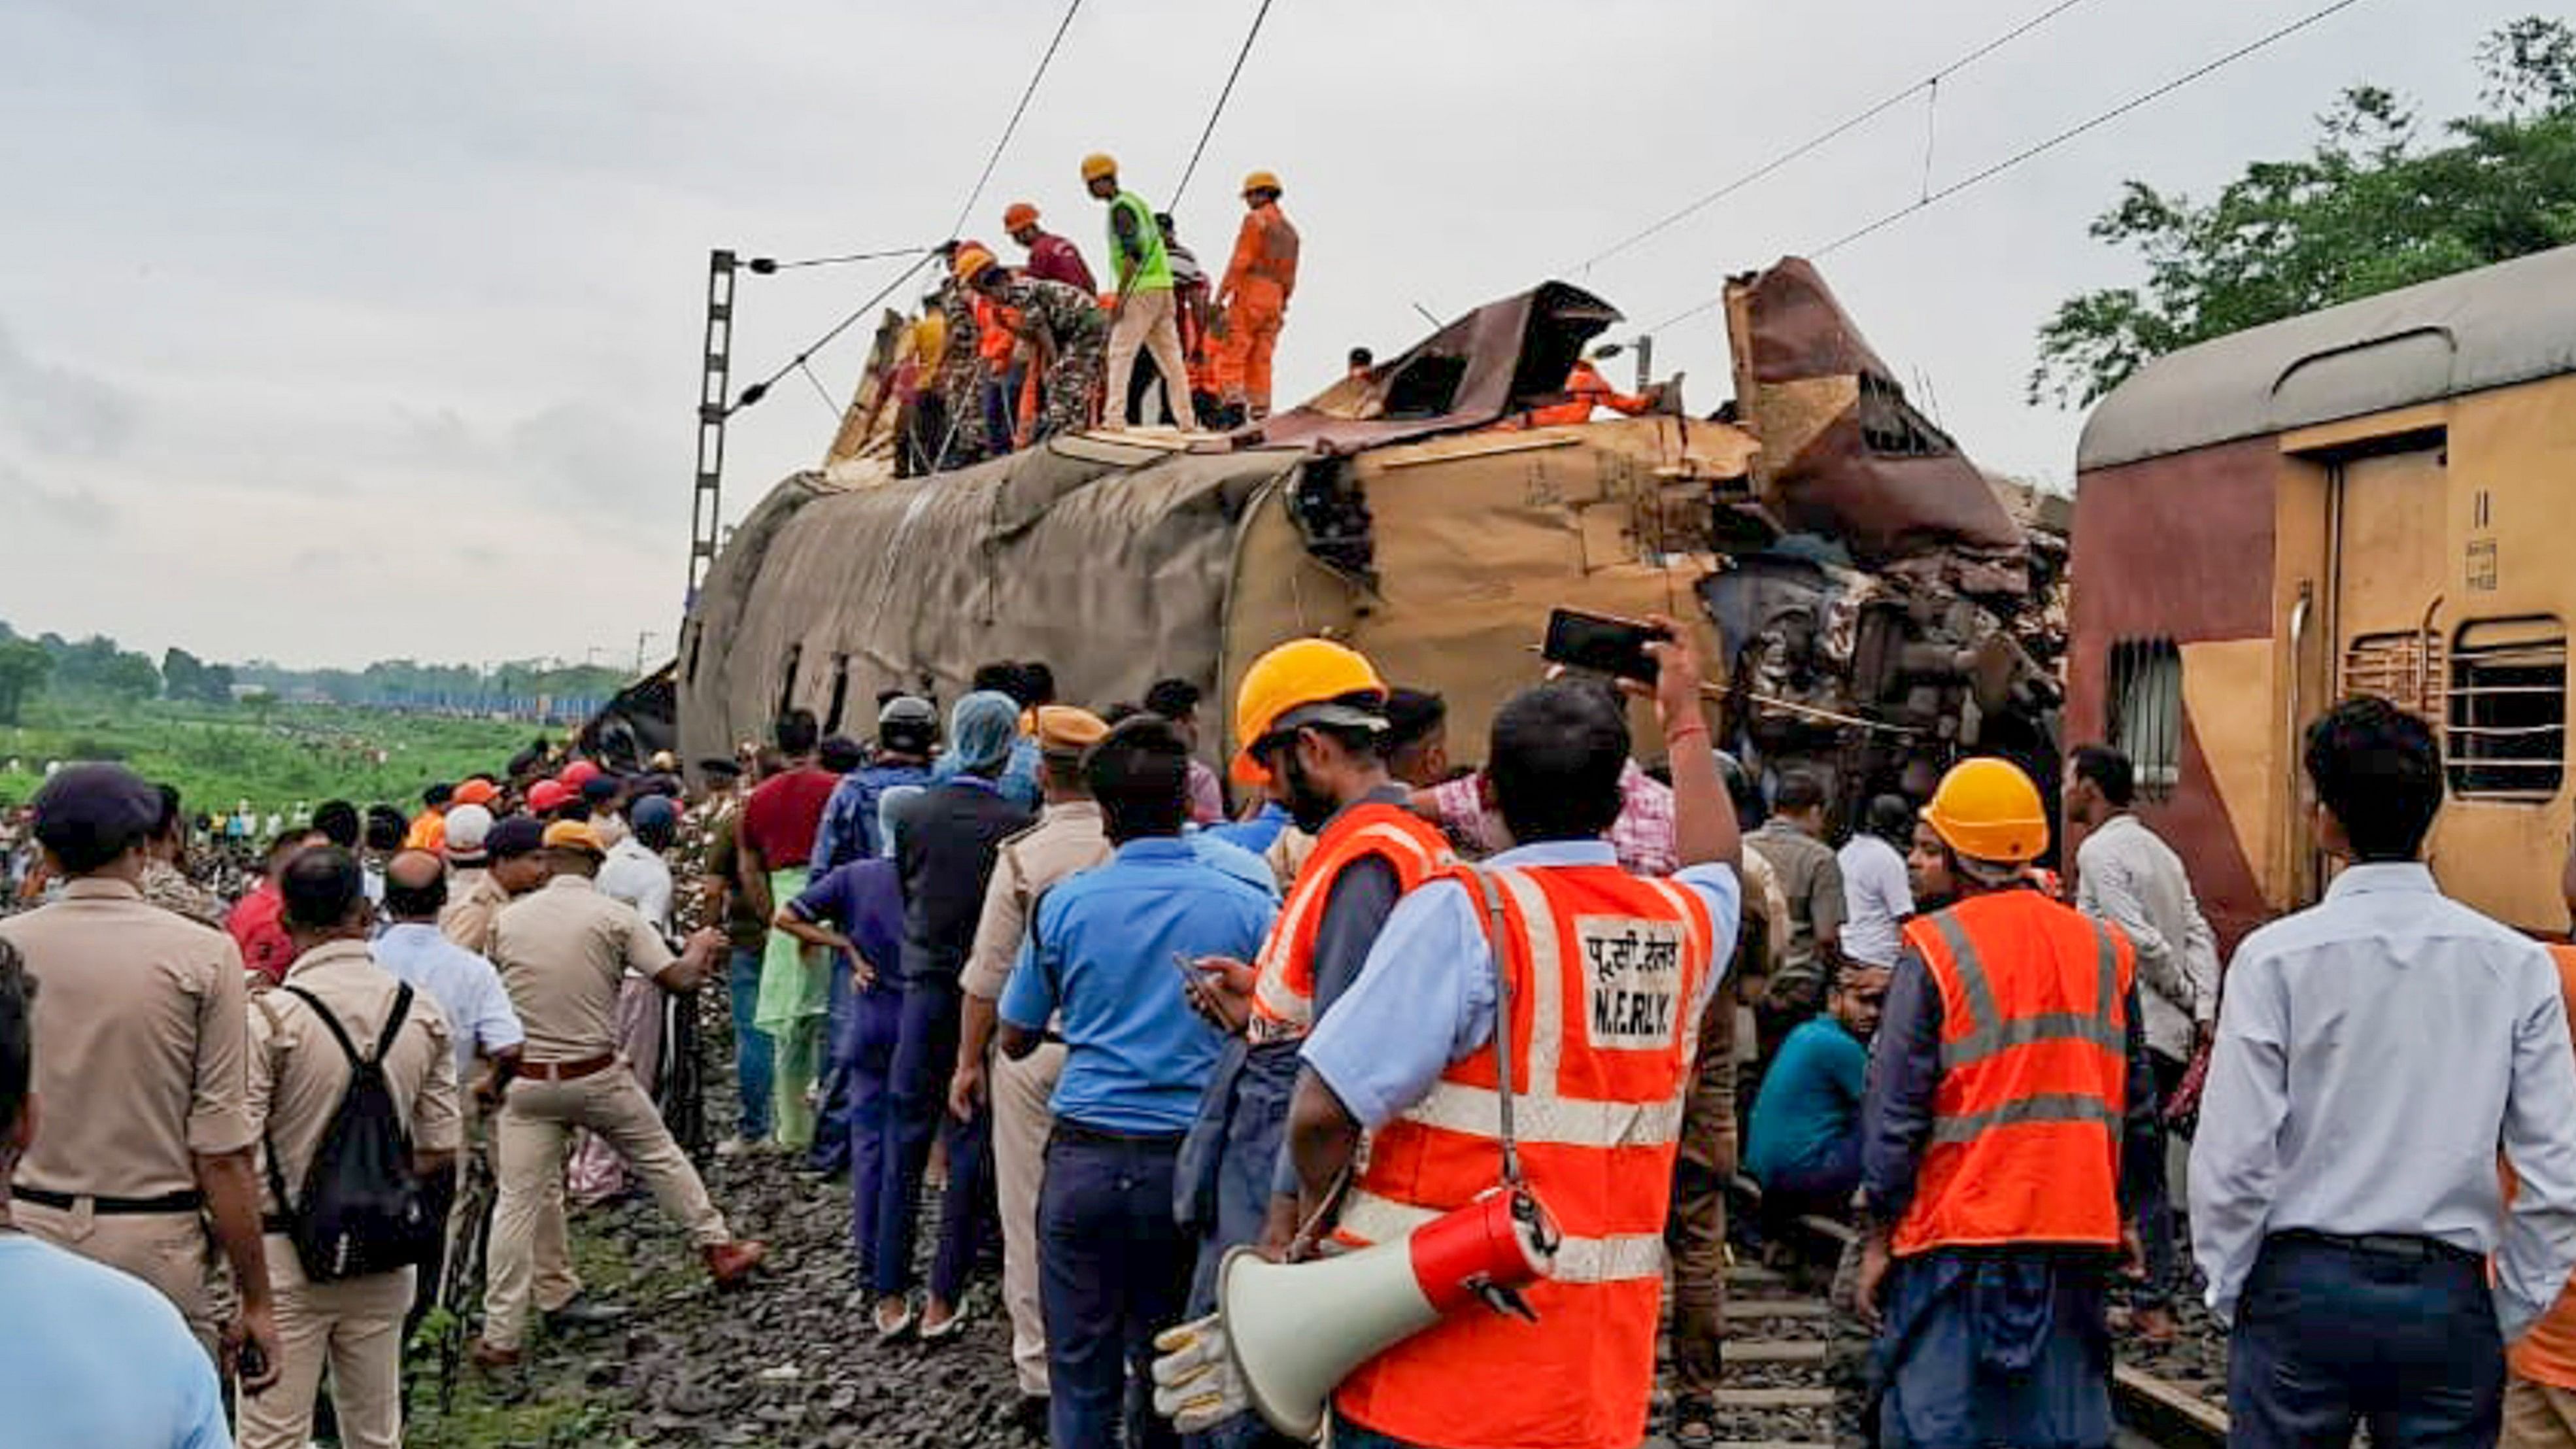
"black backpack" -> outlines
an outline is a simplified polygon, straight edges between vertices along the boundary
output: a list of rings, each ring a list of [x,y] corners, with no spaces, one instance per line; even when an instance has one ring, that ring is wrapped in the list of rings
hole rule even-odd
[[[293,1243],[308,1280],[326,1282],[383,1273],[431,1261],[441,1244],[444,1227],[413,1167],[412,1145],[381,1063],[408,1015],[414,989],[402,984],[372,1055],[363,1058],[333,1014],[310,992],[292,985],[283,987],[312,1007],[350,1062],[351,1075],[333,1115],[320,1138],[299,1195],[291,1198],[284,1189],[273,1141],[267,1153],[269,1185],[283,1212],[283,1230]]]

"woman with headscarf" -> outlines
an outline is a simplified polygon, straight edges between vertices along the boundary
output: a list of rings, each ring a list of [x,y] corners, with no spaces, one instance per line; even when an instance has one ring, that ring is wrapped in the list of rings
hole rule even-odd
[[[953,706],[948,733],[955,773],[886,803],[885,823],[906,906],[901,961],[902,1017],[889,1088],[895,1160],[882,1177],[872,1269],[877,1333],[889,1339],[912,1328],[913,1249],[920,1187],[935,1134],[944,1141],[947,1173],[936,1252],[919,1324],[923,1340],[944,1341],[962,1329],[961,1297],[976,1251],[977,1205],[983,1198],[988,1122],[983,1107],[963,1120],[946,1113],[947,1088],[958,1051],[961,1005],[960,980],[1001,841],[1034,823],[1035,814],[996,789],[1017,741],[1020,706],[1009,695],[987,690],[968,694]]]

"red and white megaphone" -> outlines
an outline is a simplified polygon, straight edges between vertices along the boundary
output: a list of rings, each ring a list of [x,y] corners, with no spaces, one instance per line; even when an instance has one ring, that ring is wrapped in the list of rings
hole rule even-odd
[[[1250,1248],[1236,1247],[1220,1263],[1218,1302],[1233,1368],[1253,1407],[1278,1431],[1306,1441],[1318,1434],[1331,1390],[1356,1366],[1474,1302],[1527,1314],[1513,1290],[1549,1274],[1558,1235],[1544,1210],[1526,1190],[1498,1188],[1398,1239],[1340,1255],[1292,1264],[1271,1263]]]

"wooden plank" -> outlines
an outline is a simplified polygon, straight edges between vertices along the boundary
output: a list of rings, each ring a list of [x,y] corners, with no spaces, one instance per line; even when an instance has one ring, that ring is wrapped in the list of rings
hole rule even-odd
[[[2113,1384],[2121,1417],[2138,1423],[2159,1441],[2170,1446],[2224,1446],[2229,1434],[2229,1418],[2223,1410],[2202,1400],[2198,1396],[2158,1376],[2128,1364],[2114,1364]]]
[[[1794,1388],[1721,1388],[1715,1396],[1718,1407],[1729,1409],[1828,1409],[1836,1404],[1836,1395],[1833,1390]]]
[[[1724,1361],[1729,1364],[1789,1364],[1820,1363],[1825,1360],[1828,1346],[1823,1340],[1751,1340],[1727,1342],[1723,1348]]]
[[[1728,1320],[1769,1318],[1786,1319],[1822,1319],[1830,1316],[1831,1310],[1824,1302],[1813,1299],[1752,1299],[1730,1298],[1725,1305],[1725,1315]]]
[[[1786,1282],[1784,1275],[1768,1267],[1754,1263],[1739,1263],[1729,1265],[1725,1271],[1725,1279],[1729,1284],[1756,1285],[1772,1285]]]

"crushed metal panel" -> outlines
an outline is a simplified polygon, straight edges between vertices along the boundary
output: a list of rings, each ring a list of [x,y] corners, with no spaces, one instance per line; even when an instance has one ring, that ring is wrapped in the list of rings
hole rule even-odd
[[[1866,566],[1944,552],[1956,555],[1977,591],[2021,592],[2014,580],[2026,547],[2022,531],[1997,501],[1979,470],[1945,433],[1916,410],[1810,263],[1794,256],[1761,273],[1729,281],[1727,310],[1739,381],[1741,420],[1764,445],[1753,472],[1767,504],[1790,530],[1837,538]]]

